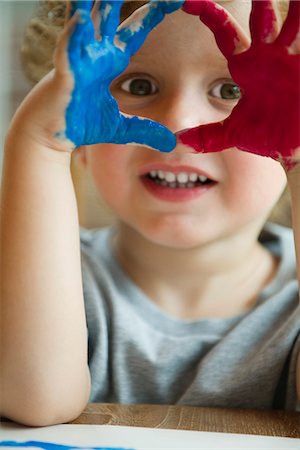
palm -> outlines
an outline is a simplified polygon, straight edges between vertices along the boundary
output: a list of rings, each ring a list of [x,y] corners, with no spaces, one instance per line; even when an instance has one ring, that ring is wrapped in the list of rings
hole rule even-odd
[[[241,99],[234,109],[229,117],[222,122],[202,126],[179,133],[179,138],[184,144],[192,145],[198,151],[205,152],[218,151],[232,147],[264,156],[268,156],[281,161],[288,168],[293,165],[294,155],[300,144],[298,127],[300,122],[300,107],[299,78],[300,74],[299,39],[299,25],[300,1],[291,1],[288,16],[279,34],[277,28],[276,17],[273,9],[271,0],[261,1],[255,0],[252,5],[252,11],[250,23],[252,42],[249,48],[245,50],[246,39],[228,16],[225,24],[224,18],[227,13],[223,12],[222,20],[218,15],[220,11],[211,1],[196,2],[190,7],[190,1],[186,1],[184,7],[187,12],[194,14],[199,13],[200,17],[214,32],[218,46],[227,59],[228,67],[234,81],[240,86],[242,94]],[[241,45],[243,39],[243,51],[237,52],[237,45]]]
[[[70,53],[70,57],[72,68],[79,89],[84,89],[90,87],[93,83],[110,84],[112,80],[125,70],[129,63],[130,55],[115,46],[111,39],[104,37],[100,42],[95,39],[93,35],[90,40],[92,41],[81,47],[80,55],[76,55],[76,59],[72,58]],[[88,25],[92,28],[91,32],[95,33],[91,21]]]
[[[281,158],[288,159],[293,156],[293,152],[299,145],[298,127],[300,122],[299,111],[299,59],[294,55],[290,55],[284,47],[279,48],[275,43],[250,46],[249,50],[234,56],[228,60],[228,66],[233,78],[239,85],[243,93],[242,98],[228,120],[228,132],[234,145],[241,149],[271,157],[275,159]]]
[[[81,50],[80,58],[72,58],[70,53],[71,65],[75,80],[75,86],[72,95],[72,99],[68,107],[66,117],[71,140],[78,145],[86,144],[85,145],[103,142],[116,142],[121,137],[117,135],[118,129],[121,125],[123,118],[119,110],[117,103],[110,92],[110,84],[117,76],[125,70],[129,62],[129,57],[127,53],[123,52],[106,39],[98,43],[93,36],[92,41]]]
[[[117,103],[110,92],[110,85],[114,78],[124,71],[129,63],[131,57],[141,46],[149,33],[164,17],[168,13],[180,8],[182,1],[163,2],[153,1],[144,7],[145,12],[133,25],[133,20],[129,19],[122,25],[118,27],[120,11],[123,1],[115,0],[96,3],[91,12],[98,12],[101,18],[100,23],[99,39],[95,37],[95,29],[90,14],[92,1],[71,1],[71,16],[79,11],[80,17],[73,31],[68,44],[68,58],[74,81],[74,87],[71,100],[66,110],[66,128],[65,135],[76,146],[100,143],[113,143],[122,144],[133,142],[153,147],[163,151],[170,151],[176,146],[175,136],[165,127],[158,123],[141,118],[124,116],[119,110]]]

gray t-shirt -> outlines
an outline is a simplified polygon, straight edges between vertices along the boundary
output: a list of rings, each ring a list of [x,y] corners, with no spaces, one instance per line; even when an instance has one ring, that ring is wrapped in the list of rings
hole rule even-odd
[[[276,277],[263,289],[253,309],[245,314],[228,318],[212,318],[197,320],[179,320],[169,315],[152,302],[121,268],[113,252],[111,241],[114,232],[114,228],[92,231],[82,230],[81,237],[83,283],[88,332],[89,364],[92,381],[91,402],[105,402],[195,405],[200,406],[299,410],[296,393],[296,362],[300,347],[300,311],[293,237],[291,229],[268,223],[261,237],[261,241],[270,251],[279,256],[281,262]]]

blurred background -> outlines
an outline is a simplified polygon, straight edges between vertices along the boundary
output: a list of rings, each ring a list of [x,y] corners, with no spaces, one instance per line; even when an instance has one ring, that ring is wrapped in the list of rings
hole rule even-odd
[[[2,161],[5,135],[10,121],[16,109],[33,85],[26,80],[20,62],[20,49],[25,26],[38,4],[38,0],[0,0],[0,174],[2,171]],[[84,169],[80,167],[75,157],[73,158],[72,167],[72,173],[78,204],[80,225],[87,228],[109,225],[113,220],[113,215],[95,192],[92,181]],[[281,202],[272,215],[271,220],[289,226],[291,223],[291,218],[288,193],[286,191]]]
[[[0,151],[1,153],[0,164],[2,168],[2,157],[4,138],[8,125],[13,114],[18,105],[30,87],[22,72],[19,55],[19,50],[25,24],[32,14],[36,1],[24,1],[2,0],[0,3]]]

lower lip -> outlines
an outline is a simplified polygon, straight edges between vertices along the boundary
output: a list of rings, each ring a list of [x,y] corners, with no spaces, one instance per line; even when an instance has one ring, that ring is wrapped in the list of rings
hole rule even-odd
[[[147,177],[141,177],[141,181],[146,188],[148,192],[158,199],[169,202],[183,202],[190,201],[202,195],[214,187],[217,183],[212,183],[205,185],[200,186],[193,188],[172,188],[165,186],[160,185],[153,181]]]

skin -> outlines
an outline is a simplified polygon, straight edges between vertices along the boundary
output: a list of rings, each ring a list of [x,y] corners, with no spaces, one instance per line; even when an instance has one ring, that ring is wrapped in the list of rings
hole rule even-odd
[[[113,243],[116,254],[125,271],[160,309],[179,319],[198,319],[210,317],[227,317],[247,311],[254,305],[257,295],[276,273],[278,261],[258,244],[257,237],[269,212],[286,186],[285,170],[277,161],[232,148],[223,152],[193,154],[180,142],[172,153],[150,151],[143,143],[121,145],[118,133],[108,138],[108,128],[97,130],[94,119],[108,103],[94,102],[95,91],[78,82],[80,61],[71,58],[78,31],[84,64],[99,64],[92,54],[91,61],[86,60],[88,53],[84,47],[85,35],[90,46],[91,33],[82,31],[82,26],[90,27],[84,12],[85,24],[77,25],[81,20],[74,8],[59,40],[54,60],[55,70],[42,80],[25,99],[12,120],[6,139],[1,204],[1,361],[0,386],[1,414],[23,424],[36,426],[67,422],[77,417],[89,399],[90,381],[87,363],[87,338],[81,275],[77,209],[70,170],[70,155],[75,146],[83,164],[90,170],[97,188],[119,217],[118,233]],[[237,101],[220,98],[220,89],[233,83],[226,62],[212,38],[211,31],[194,16],[179,10],[166,16],[148,37],[144,44],[133,56],[126,70],[113,81],[110,88],[119,108],[119,113],[114,104],[111,121],[120,120],[120,115],[142,117],[158,122],[169,130],[165,136],[202,124],[225,120]],[[167,201],[164,188],[160,188],[158,196],[154,194],[154,184],[146,185],[144,174],[156,168],[175,172],[186,171],[205,174],[215,181],[208,186],[183,190],[184,198],[178,194],[179,188],[169,188]],[[293,206],[296,249],[300,248],[299,168],[296,164],[288,174]],[[234,1],[225,4],[243,28],[247,28],[249,8],[244,2]],[[132,95],[128,88],[133,78],[148,79],[157,89],[150,95]],[[73,101],[82,86],[83,109],[87,103],[97,110],[88,110],[81,116],[81,138],[71,128],[78,118],[78,106]],[[101,82],[98,71],[88,70],[92,87]],[[99,10],[97,3],[90,14],[96,25]],[[102,142],[109,140],[109,144],[91,144],[90,135]],[[135,119],[138,128],[142,121]]]

